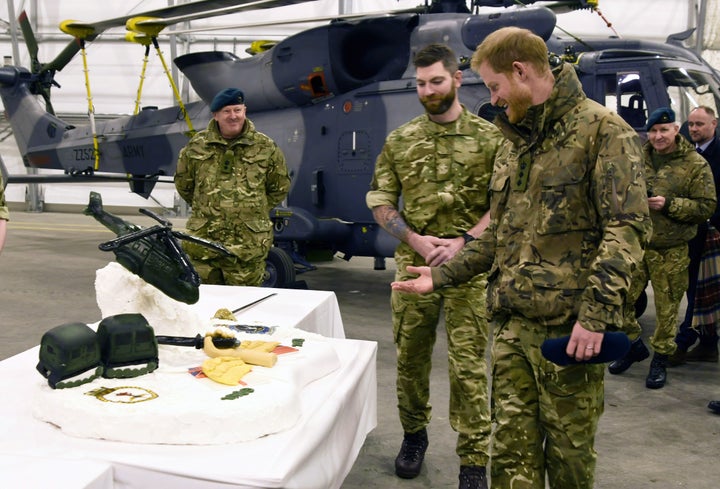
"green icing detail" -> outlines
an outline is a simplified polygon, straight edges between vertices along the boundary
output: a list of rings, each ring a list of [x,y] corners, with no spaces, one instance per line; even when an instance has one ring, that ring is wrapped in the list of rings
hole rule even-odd
[[[60,389],[76,387],[90,382],[100,377],[103,373],[103,366],[97,366],[94,374],[90,376],[75,380],[67,379],[56,383],[54,389]]]
[[[106,378],[132,378],[153,372],[157,368],[158,364],[152,361],[140,368],[129,367],[123,368],[120,367],[116,368],[107,368],[103,376]]]
[[[221,398],[223,400],[234,400],[247,395],[251,394],[255,390],[251,388],[243,388],[238,390],[237,390]]]

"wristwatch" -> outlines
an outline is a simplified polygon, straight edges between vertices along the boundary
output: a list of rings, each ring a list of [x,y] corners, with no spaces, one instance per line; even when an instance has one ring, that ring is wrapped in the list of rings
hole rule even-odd
[[[468,233],[466,232],[462,234],[462,238],[463,238],[465,244],[466,244],[477,239]]]

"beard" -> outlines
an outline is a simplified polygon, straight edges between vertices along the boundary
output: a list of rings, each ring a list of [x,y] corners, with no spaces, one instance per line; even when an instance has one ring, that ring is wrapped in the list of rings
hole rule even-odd
[[[428,97],[421,97],[420,101],[429,115],[438,115],[443,114],[448,111],[453,104],[456,98],[456,87],[453,85],[450,91],[444,95],[435,95]]]
[[[525,87],[513,81],[511,83],[511,87],[509,97],[505,100],[506,106],[505,112],[509,122],[513,124],[517,124],[524,119],[529,109],[532,105],[532,93]]]
[[[506,114],[510,123],[515,124],[523,120],[532,104],[531,94],[527,93],[517,92],[512,100],[507,100],[507,105]]]

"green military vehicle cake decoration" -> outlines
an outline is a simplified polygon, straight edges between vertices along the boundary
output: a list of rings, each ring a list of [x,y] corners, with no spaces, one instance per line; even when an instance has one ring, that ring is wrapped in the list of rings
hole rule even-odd
[[[92,381],[103,374],[103,367],[101,361],[100,346],[95,332],[86,324],[76,322],[59,325],[46,332],[41,339],[39,357],[39,362],[36,368],[48,381],[49,387],[56,388],[75,387]]]
[[[110,378],[132,378],[154,371],[159,366],[158,353],[158,344],[153,329],[142,314],[128,313],[106,317],[101,321],[96,332],[84,323],[68,323],[57,326],[46,332],[41,339],[37,369],[53,389],[74,387],[91,382],[99,377]]]
[[[103,378],[123,378],[134,377],[154,371],[158,366],[158,345],[153,329],[142,314],[136,313],[127,313],[107,317],[100,322],[97,332],[97,336],[101,351],[101,359],[104,367]]]

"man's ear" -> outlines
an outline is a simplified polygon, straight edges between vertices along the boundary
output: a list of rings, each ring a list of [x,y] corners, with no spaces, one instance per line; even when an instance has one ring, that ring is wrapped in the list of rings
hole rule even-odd
[[[460,86],[462,82],[462,72],[461,70],[457,70],[453,75],[453,80],[457,89]]]
[[[512,69],[514,74],[518,76],[520,80],[524,80],[526,78],[527,72],[527,68],[525,64],[521,62],[517,61],[515,61],[512,65]]]

